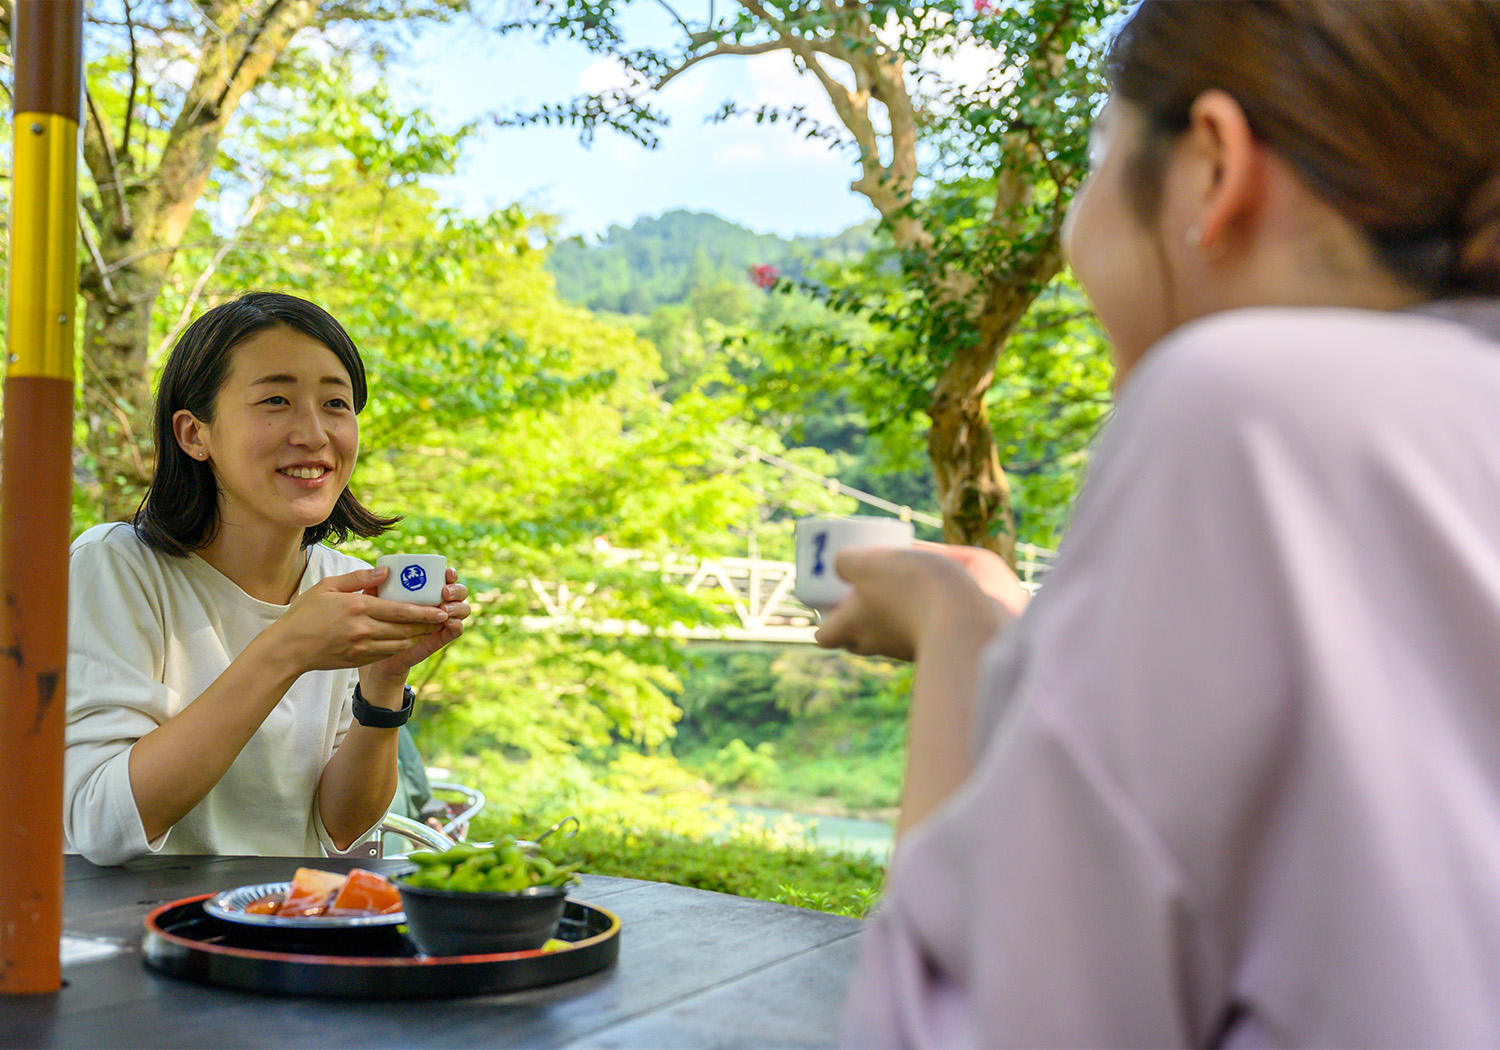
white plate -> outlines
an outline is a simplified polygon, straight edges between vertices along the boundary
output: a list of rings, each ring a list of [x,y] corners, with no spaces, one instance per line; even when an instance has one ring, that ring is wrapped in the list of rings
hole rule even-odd
[[[284,917],[273,915],[246,913],[245,908],[256,901],[270,896],[283,897],[291,885],[289,881],[244,886],[218,894],[203,903],[204,911],[218,919],[242,924],[272,928],[306,930],[326,930],[394,926],[404,924],[406,920],[403,912],[366,916],[300,916]]]

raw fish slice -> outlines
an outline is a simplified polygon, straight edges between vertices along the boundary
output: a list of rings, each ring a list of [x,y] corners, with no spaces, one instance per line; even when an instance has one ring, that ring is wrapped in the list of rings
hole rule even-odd
[[[316,915],[324,913],[331,900],[343,887],[346,877],[339,874],[307,868],[298,868],[280,907],[275,914],[282,917]]]
[[[353,869],[329,909],[328,913],[345,915],[353,913],[368,914],[384,914],[401,910],[401,900],[399,892],[389,880],[379,874],[361,869]]]

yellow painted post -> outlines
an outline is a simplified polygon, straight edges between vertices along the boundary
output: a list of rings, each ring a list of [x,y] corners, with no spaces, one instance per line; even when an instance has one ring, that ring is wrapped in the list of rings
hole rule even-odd
[[[76,241],[76,186],[81,80],[82,0],[16,0],[13,16],[15,86],[14,151],[3,451],[0,455],[0,796],[0,820],[6,851],[0,870],[0,993],[52,993],[61,987],[60,947],[62,923],[62,777],[65,699],[67,554],[70,526],[74,330],[77,289]]]

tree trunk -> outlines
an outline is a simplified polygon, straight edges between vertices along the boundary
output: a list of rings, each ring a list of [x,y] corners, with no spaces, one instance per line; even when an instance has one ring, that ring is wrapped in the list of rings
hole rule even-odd
[[[1046,283],[1061,270],[1061,257],[1055,232],[1044,250],[1032,257],[1019,274],[989,281],[976,324],[978,339],[974,345],[960,350],[941,372],[927,410],[932,423],[928,438],[928,449],[944,524],[945,542],[985,547],[996,552],[1013,564],[1016,538],[1010,486],[1001,467],[985,401],[1000,356],[1012,331]]]
[[[656,91],[700,61],[730,55],[747,56],[785,50],[818,82],[858,150],[859,175],[850,188],[866,197],[880,214],[900,251],[922,262],[908,263],[907,284],[930,306],[952,307],[978,330],[973,345],[959,348],[941,371],[925,409],[932,422],[928,445],[947,542],[984,546],[1014,561],[1015,529],[1009,485],[1002,471],[984,398],[1009,335],[1044,285],[1060,270],[1058,239],[1062,211],[1056,202],[1038,230],[1032,217],[1038,183],[1051,182],[1058,197],[1065,196],[1071,169],[1054,169],[1055,143],[1047,144],[1045,133],[1018,117],[1003,137],[991,222],[994,232],[1011,234],[1010,265],[1002,274],[985,276],[942,255],[941,238],[912,207],[921,168],[917,152],[925,117],[909,81],[916,73],[916,59],[883,39],[878,29],[890,12],[877,16],[865,5],[822,2],[772,8],[760,0],[741,0],[741,6],[769,32],[764,40],[708,18],[700,34],[689,27],[688,46],[681,59],[653,80]],[[1057,112],[1044,87],[1056,84],[1070,61],[1079,14],[1065,3],[1029,5],[1038,18],[1023,49],[1027,88],[1036,97],[1017,114]]]
[[[983,400],[993,374],[993,354],[990,366],[976,377],[973,367],[984,362],[955,360],[940,377],[927,412],[932,422],[928,437],[928,449],[942,514],[944,541],[951,543],[987,547],[1013,562],[1015,531],[1009,486],[1001,468]]]
[[[292,38],[315,18],[320,0],[206,0],[200,6],[210,29],[198,42],[195,76],[152,169],[129,147],[133,113],[121,114],[121,133],[116,136],[92,95],[87,97],[84,154],[97,195],[83,204],[95,236],[84,233],[91,255],[79,282],[87,304],[83,342],[85,417],[88,427],[87,445],[98,476],[100,509],[106,521],[130,517],[140,502],[154,466],[149,355],[152,310],[174,256],[216,162],[225,130],[241,100],[271,69]]]
[[[152,307],[165,275],[127,266],[109,275],[113,296],[105,292],[91,266],[85,277],[83,292],[86,304],[83,342],[85,446],[92,459],[99,487],[98,505],[105,521],[127,520],[135,511],[151,479],[154,462],[152,423],[152,396],[147,349],[150,344]]]

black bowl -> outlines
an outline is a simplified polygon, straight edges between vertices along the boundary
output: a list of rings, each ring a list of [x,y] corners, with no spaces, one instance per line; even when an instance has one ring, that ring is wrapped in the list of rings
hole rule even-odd
[[[399,878],[395,881],[402,897],[409,936],[423,954],[431,956],[476,955],[539,949],[552,937],[566,903],[567,887],[538,886],[517,892],[467,892],[411,886]]]

